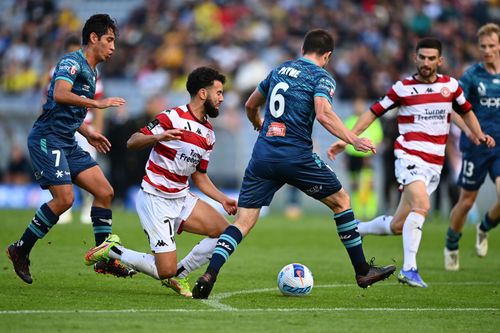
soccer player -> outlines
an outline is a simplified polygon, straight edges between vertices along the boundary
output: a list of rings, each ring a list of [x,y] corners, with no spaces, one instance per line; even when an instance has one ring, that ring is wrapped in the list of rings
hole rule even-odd
[[[91,129],[101,133],[103,128],[104,118],[104,110],[95,108],[89,108],[83,122]],[[82,201],[80,217],[80,221],[85,224],[91,224],[92,222],[90,215],[93,199],[92,195],[86,191],[81,191]],[[97,159],[97,151],[93,146],[89,144],[85,137],[83,136],[77,131],[75,134],[75,138],[79,146],[84,150],[88,152],[93,159]],[[70,53],[78,50],[81,46],[80,40],[78,36],[72,34],[66,38],[64,45],[65,53]],[[102,99],[104,95],[103,86],[99,73],[97,73],[95,84],[96,86],[94,97],[95,100]],[[72,222],[72,206],[59,217],[58,225]],[[50,82],[54,74],[55,67],[51,69],[48,81],[47,94],[50,87]]]
[[[334,47],[334,40],[327,31],[318,29],[308,32],[304,39],[301,58],[283,63],[273,70],[259,85],[251,95],[245,105],[248,117],[255,130],[260,131],[251,159],[246,169],[238,200],[239,214],[234,224],[228,227],[220,237],[207,270],[197,281],[193,289],[193,298],[208,298],[221,268],[235,250],[237,246],[257,222],[261,207],[271,204],[274,193],[287,183],[298,188],[308,195],[324,203],[333,211],[339,237],[346,248],[354,268],[357,282],[360,287],[364,288],[391,275],[395,270],[395,266],[377,267],[366,262],[362,246],[362,241],[356,229],[354,214],[350,208],[349,196],[343,188],[332,170],[313,152],[311,133],[315,117],[331,133],[352,144],[357,150],[366,151],[375,149],[370,140],[359,138],[346,128],[332,109],[332,99],[336,86],[334,79],[324,68],[330,60]],[[259,110],[267,102],[263,122],[259,114]]]
[[[153,146],[146,166],[146,170],[137,199],[136,205],[142,226],[148,238],[153,255],[134,251],[121,246],[119,242],[110,239],[86,253],[85,260],[87,264],[110,259],[119,259],[125,264],[156,279],[165,280],[161,282],[183,296],[191,297],[191,291],[186,277],[188,273],[206,263],[215,247],[218,237],[229,224],[225,218],[211,206],[189,191],[188,177],[207,196],[220,203],[228,214],[233,215],[237,212],[237,201],[227,197],[213,184],[206,172],[215,141],[214,131],[208,119],[217,117],[223,98],[223,86],[226,77],[213,69],[206,67],[199,67],[189,74],[187,82],[187,89],[191,97],[189,104],[164,111],[145,127],[131,136],[127,143],[128,148],[137,149]],[[207,236],[177,265],[175,233],[181,234],[182,230]]]
[[[115,41],[118,31],[115,21],[106,14],[95,14],[87,20],[82,31],[82,49],[63,56],[56,66],[55,72],[51,81],[46,103],[43,106],[43,112],[36,121],[28,137],[28,145],[35,176],[41,187],[49,190],[53,198],[39,208],[31,222],[20,239],[7,248],[7,254],[13,264],[15,272],[25,282],[31,284],[32,280],[29,268],[29,254],[38,239],[43,238],[57,222],[61,214],[71,207],[74,199],[72,182],[94,195],[94,200],[91,215],[96,245],[102,243],[112,230],[112,219],[111,204],[113,196],[113,190],[100,168],[90,155],[79,147],[75,140],[75,132],[79,131],[101,154],[110,150],[110,143],[102,134],[93,131],[83,122],[88,108],[105,108],[123,105],[125,100],[119,97],[112,97],[99,100],[94,100],[96,73],[96,65],[110,58],[115,50]],[[128,277],[132,272],[117,261],[99,264],[99,272]]]
[[[462,133],[460,145],[462,153],[462,168],[457,183],[461,187],[459,199],[450,214],[450,225],[447,232],[446,243],[444,251],[445,270],[454,271],[459,270],[459,242],[467,215],[473,206],[479,191],[488,173],[495,184],[497,196],[496,202],[492,204],[482,220],[477,226],[476,237],[476,254],[480,257],[486,256],[488,248],[487,232],[498,225],[500,221],[500,148],[488,149],[484,146],[477,147],[468,139],[466,135]],[[460,80],[460,84],[466,96],[472,105],[483,130],[491,135],[496,141],[500,141],[500,27],[496,24],[490,23],[481,27],[477,33],[479,49],[482,58],[482,62],[475,64],[466,71]]]
[[[472,133],[472,138],[476,145],[483,141],[489,148],[495,145],[494,139],[483,133],[473,112],[469,112],[473,106],[465,99],[462,89],[454,78],[436,73],[443,60],[441,53],[441,41],[431,38],[424,38],[417,43],[415,57],[417,73],[393,85],[383,99],[373,104],[368,111],[363,114],[353,128],[353,133],[360,134],[376,119],[391,109],[398,107],[397,121],[400,135],[394,143],[395,165],[395,175],[403,191],[398,208],[393,216],[380,216],[369,222],[359,223],[358,230],[362,236],[370,234],[386,235],[403,234],[404,264],[398,275],[398,281],[413,287],[428,287],[420,276],[417,268],[416,257],[422,234],[422,228],[427,214],[430,208],[429,196],[436,188],[439,182],[441,170],[444,162],[445,147],[450,127],[450,121],[454,107]],[[329,157],[333,158],[346,147],[346,143],[340,141],[333,144],[329,150]]]

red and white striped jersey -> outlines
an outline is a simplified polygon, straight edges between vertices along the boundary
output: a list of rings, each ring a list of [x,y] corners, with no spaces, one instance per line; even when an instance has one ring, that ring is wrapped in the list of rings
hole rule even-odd
[[[157,142],[152,149],[145,169],[146,173],[142,182],[142,187],[145,192],[168,198],[175,198],[185,196],[189,189],[188,177],[196,171],[206,172],[208,166],[210,153],[212,152],[215,141],[215,135],[212,127],[208,120],[200,121],[194,116],[187,104],[160,113],[152,122],[140,130],[143,134],[148,135],[160,134],[169,129],[183,129],[180,140]]]
[[[399,158],[403,155],[417,163],[424,163],[440,173],[445,160],[445,148],[450,128],[451,114],[452,110],[461,113],[469,112],[473,107],[465,98],[463,92],[456,79],[443,75],[439,75],[434,83],[424,83],[419,81],[413,76],[397,82],[391,87],[383,99],[373,104],[370,109],[376,116],[380,116],[392,108],[398,107],[397,116],[398,127],[400,135],[394,143],[395,156]]]

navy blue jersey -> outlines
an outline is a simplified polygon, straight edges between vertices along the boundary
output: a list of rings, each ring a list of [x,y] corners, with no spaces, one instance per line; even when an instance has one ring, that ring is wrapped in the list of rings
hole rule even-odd
[[[277,67],[259,84],[258,89],[266,98],[265,116],[263,126],[253,150],[253,158],[269,161],[281,161],[285,159],[307,157],[312,156],[312,139],[311,139],[313,124],[316,115],[314,109],[314,97],[321,96],[327,99],[331,104],[336,85],[335,81],[327,71],[305,58],[286,62]]]
[[[61,144],[65,146],[72,146],[74,143],[74,136],[76,131],[81,125],[87,113],[87,108],[83,107],[59,104],[54,101],[54,89],[56,80],[64,80],[69,82],[73,85],[71,90],[74,94],[91,99],[93,99],[95,93],[97,72],[89,66],[81,49],[63,56],[56,66],[50,84],[47,96],[47,102],[43,105],[43,109],[42,113],[36,121],[30,134],[31,136],[42,137],[50,137],[56,140]]]
[[[459,82],[468,101],[472,104],[474,112],[478,119],[484,133],[488,134],[494,138],[498,145],[500,141],[500,74],[492,74],[487,71],[482,63],[478,63],[469,68],[462,77]],[[472,149],[488,149],[483,145],[477,147],[462,133],[460,141],[460,150],[465,151]]]

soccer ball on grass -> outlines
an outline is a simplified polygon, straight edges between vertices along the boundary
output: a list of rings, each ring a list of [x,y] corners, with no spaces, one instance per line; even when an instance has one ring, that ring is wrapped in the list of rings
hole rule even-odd
[[[297,263],[291,263],[282,268],[278,275],[278,286],[282,294],[286,296],[304,296],[309,294],[312,290],[314,282],[312,273],[305,265]]]

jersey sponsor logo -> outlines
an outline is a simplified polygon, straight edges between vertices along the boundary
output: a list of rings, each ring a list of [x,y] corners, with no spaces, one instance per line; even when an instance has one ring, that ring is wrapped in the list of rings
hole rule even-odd
[[[193,164],[193,166],[194,166],[198,165],[202,157],[202,155],[191,149],[190,156],[186,155],[185,153],[181,153],[179,157],[179,159],[185,161],[185,162]]]
[[[451,94],[451,92],[449,88],[445,87],[443,87],[440,91],[441,95],[446,98],[447,96],[448,98]]]
[[[62,178],[63,176],[63,171],[61,170],[57,170],[55,174],[56,178]]]
[[[267,131],[266,134],[267,137],[272,137],[276,136],[283,137],[286,135],[286,125],[283,123],[276,122],[272,122],[269,126]]]
[[[40,180],[42,178],[43,174],[43,170],[41,171],[35,171],[34,176],[35,176],[35,180]]]
[[[494,108],[500,108],[500,97],[495,98],[495,97],[486,98],[486,97],[480,99],[480,104],[489,108],[491,107]]]

